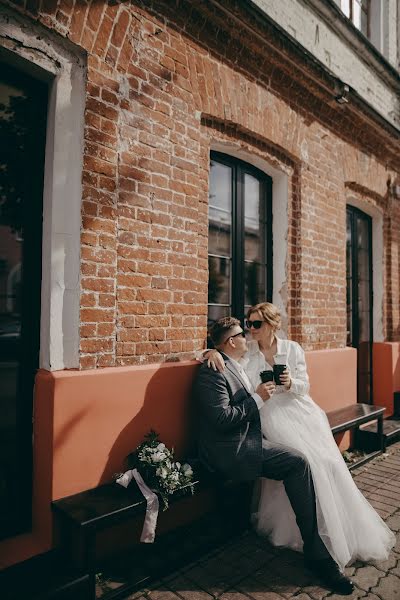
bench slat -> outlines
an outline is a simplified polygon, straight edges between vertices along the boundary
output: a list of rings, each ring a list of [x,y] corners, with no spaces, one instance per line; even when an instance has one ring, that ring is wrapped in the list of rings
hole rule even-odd
[[[93,489],[82,492],[53,502],[52,504],[55,511],[76,526],[87,528],[92,528],[98,530],[129,517],[145,513],[146,509],[146,501],[135,482],[132,482],[127,489],[115,483],[105,484]]]
[[[328,420],[331,427],[332,433],[338,433],[372,420],[383,415],[385,408],[377,406],[360,403],[356,404],[339,409],[327,413]]]

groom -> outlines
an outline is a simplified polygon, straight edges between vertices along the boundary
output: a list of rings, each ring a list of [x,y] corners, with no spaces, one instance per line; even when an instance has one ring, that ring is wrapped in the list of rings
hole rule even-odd
[[[352,582],[340,572],[339,567],[329,554],[318,533],[314,489],[309,464],[304,456],[292,449],[262,442],[259,410],[270,398],[276,385],[272,382],[262,383],[253,391],[250,382],[238,361],[247,351],[247,342],[239,320],[232,317],[223,317],[213,324],[210,334],[216,349],[221,352],[225,362],[225,368],[222,373],[208,368],[206,362],[201,366],[195,384],[197,441],[199,457],[206,468],[226,479],[239,482],[254,481],[258,476],[282,481],[295,514],[297,523],[303,539],[305,564],[313,572],[333,591],[346,595],[351,594],[354,588]]]

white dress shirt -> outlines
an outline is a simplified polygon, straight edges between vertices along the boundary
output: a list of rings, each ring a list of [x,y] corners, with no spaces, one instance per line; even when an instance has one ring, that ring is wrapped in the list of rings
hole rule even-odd
[[[232,362],[239,373],[247,390],[251,394],[253,398],[256,403],[259,410],[264,406],[264,402],[258,393],[254,392],[254,387],[251,382],[248,376],[240,363],[230,357],[231,362]]]

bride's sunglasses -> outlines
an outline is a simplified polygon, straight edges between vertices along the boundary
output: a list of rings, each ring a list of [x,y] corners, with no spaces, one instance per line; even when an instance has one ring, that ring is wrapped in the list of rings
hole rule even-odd
[[[250,328],[254,327],[254,329],[260,329],[264,321],[260,320],[255,320],[251,321],[246,319],[245,324],[248,329],[252,329]]]

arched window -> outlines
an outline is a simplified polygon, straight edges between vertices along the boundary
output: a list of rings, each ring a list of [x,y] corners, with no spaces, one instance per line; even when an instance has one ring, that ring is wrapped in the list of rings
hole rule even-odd
[[[209,255],[208,319],[209,323],[223,316],[230,315],[242,318],[248,307],[258,302],[272,299],[272,179],[251,165],[223,154],[212,152],[211,157],[209,193]]]

